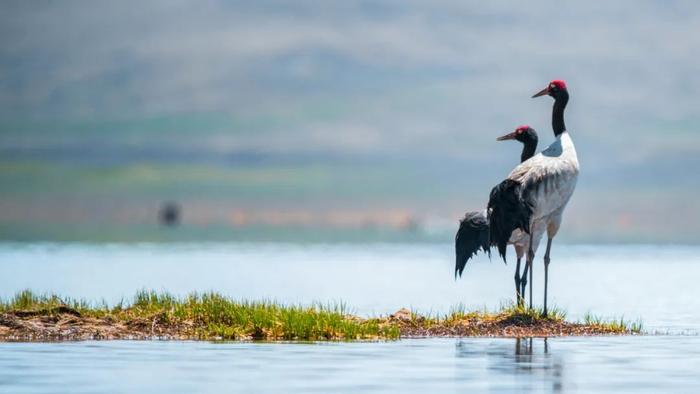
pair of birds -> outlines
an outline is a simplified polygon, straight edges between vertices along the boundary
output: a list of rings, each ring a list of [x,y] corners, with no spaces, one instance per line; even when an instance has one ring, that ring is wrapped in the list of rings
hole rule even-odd
[[[569,99],[566,83],[561,80],[554,80],[531,98],[547,95],[553,97],[552,125],[555,141],[540,153],[535,154],[538,141],[537,133],[530,126],[520,126],[513,132],[496,140],[516,140],[522,143],[521,163],[513,169],[506,179],[492,189],[486,210],[467,213],[461,221],[455,240],[456,261],[455,276],[461,276],[468,260],[481,250],[490,254],[491,247],[496,247],[505,263],[507,244],[514,245],[517,258],[515,278],[516,295],[519,305],[523,304],[529,274],[530,288],[529,297],[530,307],[533,307],[532,286],[532,263],[539,244],[546,231],[547,245],[544,257],[544,316],[548,314],[547,303],[548,271],[552,242],[560,227],[564,210],[575,189],[579,171],[579,166],[575,148],[564,123],[564,111]],[[526,260],[522,275],[520,271],[521,260],[524,255]]]

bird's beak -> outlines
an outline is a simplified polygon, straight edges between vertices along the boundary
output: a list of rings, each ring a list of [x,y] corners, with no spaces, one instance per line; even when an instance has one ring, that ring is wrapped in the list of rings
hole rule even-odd
[[[532,96],[532,98],[534,98],[549,94],[549,86],[547,86],[547,87],[537,93]]]
[[[502,141],[515,139],[515,138],[517,134],[516,132],[511,132],[513,133],[507,134],[505,135],[497,138],[497,141]]]

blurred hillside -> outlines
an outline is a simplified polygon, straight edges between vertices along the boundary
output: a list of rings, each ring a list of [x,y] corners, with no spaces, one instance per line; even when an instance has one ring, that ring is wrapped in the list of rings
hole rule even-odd
[[[490,189],[518,162],[520,146],[512,142],[495,143],[495,138],[526,122],[539,130],[542,147],[553,140],[550,124],[551,99],[529,99],[552,78],[566,79],[572,96],[566,122],[576,143],[582,168],[578,190],[570,204],[561,237],[574,242],[700,242],[700,207],[695,202],[700,186],[694,175],[700,164],[700,74],[700,3],[689,1],[625,1],[606,4],[507,1],[496,4],[457,1],[307,2],[84,2],[5,2],[0,17],[0,240],[147,240],[449,240],[463,211],[483,208]],[[177,201],[183,208],[182,226],[166,231],[156,221],[162,201]]]

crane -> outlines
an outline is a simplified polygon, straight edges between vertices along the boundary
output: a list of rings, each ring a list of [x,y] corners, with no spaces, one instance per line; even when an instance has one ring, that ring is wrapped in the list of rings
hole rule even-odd
[[[528,248],[523,277],[527,278],[528,270],[532,281],[532,263],[538,246],[546,230],[547,244],[544,260],[545,279],[543,315],[547,315],[548,268],[551,261],[551,249],[552,243],[559,230],[565,208],[574,192],[579,172],[579,164],[574,144],[564,123],[564,111],[569,99],[569,93],[565,82],[561,80],[553,80],[532,98],[548,95],[553,97],[552,125],[555,139],[545,150],[517,166],[506,179],[492,189],[487,210],[489,225],[489,236],[491,245],[498,247],[499,255],[505,260],[506,245],[521,232],[529,234]],[[532,283],[530,283],[530,307],[533,307]],[[521,295],[525,293],[526,279],[522,283]]]
[[[456,256],[455,271],[455,278],[462,275],[464,269],[469,259],[473,257],[480,249],[490,254],[489,227],[486,210],[467,212],[461,222],[455,238],[455,252]],[[521,154],[521,163],[534,156],[538,142],[538,136],[535,130],[529,126],[524,125],[516,128],[513,132],[498,138],[497,141],[514,140],[521,142],[523,146]],[[520,273],[521,260],[527,249],[529,237],[525,232],[521,232],[520,236],[512,238],[509,242],[515,248],[517,259],[515,274],[516,296],[519,304],[522,299]]]

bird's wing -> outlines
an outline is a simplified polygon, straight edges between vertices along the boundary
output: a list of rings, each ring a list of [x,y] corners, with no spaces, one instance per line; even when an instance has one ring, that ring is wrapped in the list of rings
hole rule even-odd
[[[485,211],[480,211],[476,212],[468,212],[460,222],[460,226],[455,237],[455,250],[456,256],[455,273],[455,277],[461,276],[464,269],[469,259],[475,255],[480,249],[490,254],[489,243],[489,226]]]
[[[507,178],[522,185],[523,198],[527,198],[534,206],[534,219],[547,215],[566,205],[574,190],[578,174],[578,164],[576,160],[569,159],[566,155],[552,153],[549,149],[520,164],[511,173]]]
[[[506,179],[494,187],[491,191],[488,204],[489,238],[490,244],[497,247],[500,256],[506,263],[506,254],[507,246],[515,230],[520,230],[529,234],[529,224],[534,208],[524,192],[522,185],[518,182],[511,179]]]

